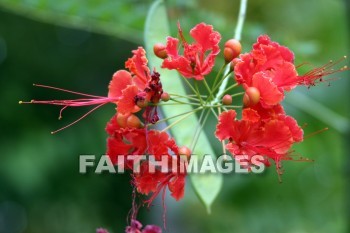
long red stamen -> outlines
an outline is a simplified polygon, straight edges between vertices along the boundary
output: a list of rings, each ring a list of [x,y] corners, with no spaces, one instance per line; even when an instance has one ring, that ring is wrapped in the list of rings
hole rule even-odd
[[[33,86],[51,89],[63,92],[69,93],[86,97],[90,97],[88,98],[73,99],[65,100],[43,100],[45,101],[37,100],[32,100],[28,102],[23,101],[19,101],[19,104],[45,104],[63,106],[60,111],[59,114],[59,119],[63,118],[62,117],[62,114],[65,109],[69,107],[74,107],[87,106],[98,105],[92,109],[75,121],[71,123],[66,126],[59,129],[55,131],[51,132],[53,134],[58,132],[71,126],[75,124],[87,116],[91,113],[107,103],[113,103],[117,102],[120,98],[115,98],[99,96],[82,93],[68,90],[39,84],[33,84]]]
[[[33,86],[37,87],[48,88],[46,89],[51,89],[64,92],[70,93],[78,95],[90,97],[97,98],[104,98],[103,96],[99,96],[87,94],[73,91],[59,88],[45,85],[37,84],[33,84]]]
[[[96,110],[102,106],[106,104],[107,103],[102,103],[104,104],[101,104],[97,106],[92,109],[76,120],[69,124],[59,129],[52,132],[50,133],[53,134],[54,134],[67,128],[75,124],[87,116],[91,113]]]
[[[326,80],[323,80],[323,77],[339,72],[341,72],[349,69],[346,65],[341,68],[336,70],[332,68],[338,64],[345,60],[347,57],[345,56],[334,62],[332,60],[323,66],[317,67],[304,74],[300,76],[298,76],[298,85],[314,86],[316,83],[326,81],[330,81],[330,79]]]
[[[309,134],[304,137],[304,140],[311,137],[315,135],[323,132],[328,130],[327,126],[326,128],[319,130]]]

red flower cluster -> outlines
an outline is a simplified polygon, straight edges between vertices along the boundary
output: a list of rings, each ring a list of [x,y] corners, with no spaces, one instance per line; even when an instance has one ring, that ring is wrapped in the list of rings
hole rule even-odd
[[[299,85],[314,86],[316,81],[320,81],[326,75],[337,72],[329,69],[332,65],[327,65],[315,69],[304,75],[298,75],[294,62],[294,55],[288,48],[270,40],[268,36],[264,35],[258,37],[257,41],[253,46],[251,52],[242,54],[231,62],[234,64],[235,79],[238,84],[243,86],[245,90],[243,101],[244,107],[241,120],[236,119],[237,111],[231,110],[224,112],[219,116],[219,120],[216,131],[216,137],[220,140],[228,140],[226,148],[233,156],[240,155],[248,155],[249,159],[256,155],[263,155],[265,164],[270,165],[269,159],[275,161],[278,174],[281,174],[281,160],[291,160],[290,151],[291,146],[295,143],[303,141],[303,131],[298,125],[295,119],[284,112],[283,108],[280,104],[284,97],[284,92],[289,91]]]
[[[280,170],[281,166],[280,162],[283,160],[290,160],[289,151],[293,143],[303,141],[303,131],[292,117],[285,115],[282,108],[277,107],[277,108],[270,111],[271,115],[266,117],[266,113],[260,116],[258,111],[250,108],[243,109],[242,120],[236,120],[236,111],[230,110],[222,113],[219,117],[219,122],[217,126],[216,135],[219,140],[228,140],[226,147],[233,156],[240,155],[248,155],[248,163],[254,155],[264,155],[264,162],[268,167],[270,164],[268,159],[271,159],[275,161],[278,172],[281,174]]]
[[[175,155],[180,160],[179,149],[174,139],[170,138],[166,132],[147,129],[149,123],[155,123],[159,119],[157,113],[156,106],[153,106],[159,102],[163,91],[159,74],[155,72],[150,74],[147,64],[147,60],[144,49],[140,47],[132,52],[135,55],[126,62],[126,66],[131,73],[123,70],[118,71],[114,74],[109,86],[109,97],[120,99],[117,102],[117,112],[107,124],[106,130],[109,135],[107,142],[107,152],[113,164],[123,167],[128,170],[133,171],[135,161],[128,158],[132,155],[153,155],[156,161],[161,161],[166,155],[170,163]],[[174,171],[162,172],[158,170],[151,174],[149,167],[153,165],[148,161],[144,161],[140,163],[140,172],[133,174],[133,183],[139,193],[147,195],[153,193],[148,201],[149,205],[162,190],[165,194],[166,187],[168,187],[173,197],[177,200],[182,199],[184,192],[185,178],[186,174],[178,174],[177,170]],[[145,108],[143,115],[146,124],[141,123],[138,117],[132,114],[140,110],[140,102]],[[116,164],[121,160],[123,164]],[[118,156],[123,158],[118,160]],[[153,105],[147,106],[149,103]]]
[[[242,106],[232,106],[232,97],[240,94],[223,93],[237,86],[236,84],[226,88],[228,74],[223,75],[220,81],[221,73],[217,74],[211,88],[204,82],[209,95],[203,95],[193,88],[191,96],[173,94],[180,98],[185,98],[189,102],[179,101],[163,91],[160,74],[149,69],[145,50],[141,47],[133,51],[133,56],[126,61],[125,66],[128,70],[120,70],[115,73],[110,83],[107,97],[90,95],[42,85],[37,86],[63,91],[83,96],[81,99],[20,102],[26,103],[50,104],[63,106],[60,113],[68,107],[98,105],[85,115],[57,132],[74,124],[104,104],[113,103],[117,105],[116,113],[107,124],[106,130],[108,134],[107,145],[107,153],[112,163],[131,172],[132,184],[138,193],[151,196],[146,202],[149,206],[160,192],[164,201],[166,190],[169,189],[172,197],[177,200],[183,199],[187,172],[181,165],[183,154],[188,159],[192,151],[185,147],[178,147],[174,139],[164,131],[176,124],[172,124],[162,131],[148,128],[159,120],[157,110],[160,100],[166,101],[171,100],[178,104],[186,104],[199,107],[191,112],[176,115],[171,118],[206,110],[211,107],[213,115],[217,117],[216,110],[226,110],[219,115],[215,134],[218,139],[227,143],[226,148],[234,157],[238,155],[247,155],[249,160],[256,155],[261,155],[263,159],[262,163],[269,165],[271,160],[275,162],[278,174],[281,174],[281,160],[292,160],[291,151],[293,144],[303,141],[303,131],[293,117],[286,115],[281,103],[285,95],[285,91],[290,91],[299,85],[312,86],[328,74],[349,69],[345,67],[335,71],[330,68],[337,63],[330,63],[299,76],[294,65],[294,55],[288,48],[270,40],[269,36],[263,35],[258,38],[251,51],[236,58],[241,52],[241,46],[238,40],[232,39],[226,42],[224,50],[225,65],[233,67],[236,83],[244,88],[242,118],[237,120],[237,113],[234,109]],[[219,43],[222,36],[210,25],[201,22],[189,32],[195,42],[188,44],[183,35],[180,25],[178,27],[180,39],[168,37],[166,45],[156,44],[154,48],[155,55],[163,59],[162,68],[178,71],[183,77],[201,80],[212,71],[216,57],[220,53]],[[126,228],[126,233],[161,233],[161,228],[154,226],[147,226],[142,230],[142,226],[136,219],[137,209],[133,203],[131,225]],[[160,163],[166,161],[168,170],[164,171],[155,166],[154,162]],[[155,161],[144,160],[140,157],[152,155]],[[142,120],[135,115],[143,109]],[[179,41],[183,48],[183,55],[180,55]],[[97,232],[108,232],[99,228]],[[186,80],[190,87],[192,80]],[[222,104],[217,100],[222,97]],[[203,125],[207,117],[203,117]],[[198,143],[194,139],[193,146]],[[194,138],[198,139],[196,131]]]
[[[258,36],[257,42],[253,46],[252,52],[241,55],[233,61],[235,65],[234,69],[236,82],[240,84],[247,90],[253,87],[259,91],[260,97],[260,103],[265,109],[280,103],[284,98],[284,92],[289,91],[299,85],[314,86],[317,81],[322,81],[322,77],[338,71],[328,69],[333,66],[332,62],[321,67],[315,69],[303,75],[298,75],[294,62],[294,54],[286,47],[280,45],[276,42],[271,41],[267,35]]]

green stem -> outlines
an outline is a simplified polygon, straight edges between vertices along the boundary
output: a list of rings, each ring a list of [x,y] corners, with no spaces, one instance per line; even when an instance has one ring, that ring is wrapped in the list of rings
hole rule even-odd
[[[169,99],[177,103],[190,105],[194,105],[198,106],[201,104],[197,103],[193,103],[180,101],[172,98]]]
[[[200,127],[201,127],[201,122],[204,115],[205,110],[203,110],[200,115],[198,120],[194,135],[193,136],[190,147],[193,152],[194,149],[193,147],[195,139]]]
[[[183,120],[185,119],[196,112],[197,111],[193,111],[191,112],[187,114],[186,114],[179,119],[175,121],[162,130],[162,132],[164,132],[168,130],[174,126],[179,123]]]
[[[234,97],[239,96],[244,94],[246,92],[241,92],[239,93],[237,93],[230,96]]]
[[[200,94],[200,92],[198,86],[198,82],[196,79],[194,83],[195,87],[195,88],[197,92],[195,93],[198,93],[198,96],[200,100],[201,105],[205,104],[204,103],[202,98]]]
[[[208,111],[204,118],[202,125],[201,123],[199,129],[193,144],[191,148],[191,149],[193,152],[195,148],[197,143],[202,131],[203,127],[205,124],[208,118],[210,111]]]
[[[208,84],[205,79],[203,80],[206,88],[209,94],[209,98],[207,98],[206,103],[208,103],[210,98],[211,97],[213,93],[210,88]]]
[[[167,121],[171,119],[179,117],[183,115],[196,112],[200,110],[201,109],[203,108],[201,107],[195,109],[194,110],[185,112],[180,114],[175,115],[171,117],[164,118],[160,120],[159,120],[154,124],[148,124],[148,126],[157,124],[163,122]]]
[[[171,98],[176,99],[186,99],[195,101],[200,102],[199,99],[187,96],[176,95],[174,94],[169,94],[170,96],[174,96]]]
[[[226,64],[224,63],[221,67],[214,80],[214,82],[212,86],[212,90],[208,93],[210,93],[208,99],[209,101],[213,96],[213,95],[215,92],[216,88],[215,88],[217,81],[221,75],[221,74],[224,69]]]
[[[224,90],[222,94],[218,96],[219,98],[222,97],[223,94],[228,92],[230,90],[237,87],[238,85],[238,83],[236,83],[226,89]]]
[[[240,3],[240,7],[238,16],[238,20],[234,35],[234,37],[236,40],[240,40],[243,28],[246,12],[248,0],[241,0]],[[224,80],[221,84],[218,92],[215,98],[212,102],[212,103],[216,103],[219,102],[220,98],[225,92],[224,92],[226,88],[228,81],[228,79],[224,79]],[[230,66],[227,66],[225,70],[224,75],[225,76],[230,73]]]

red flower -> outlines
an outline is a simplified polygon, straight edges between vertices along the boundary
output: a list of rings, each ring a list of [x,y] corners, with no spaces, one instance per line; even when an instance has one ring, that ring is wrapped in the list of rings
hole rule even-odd
[[[264,108],[268,108],[281,102],[284,98],[284,91],[289,91],[299,85],[312,86],[316,83],[322,80],[323,77],[336,72],[346,70],[346,67],[336,70],[330,69],[336,64],[343,60],[343,59],[333,63],[331,62],[325,65],[312,70],[303,75],[298,75],[294,62],[294,54],[286,47],[282,46],[275,42],[271,41],[267,35],[258,36],[257,42],[253,46],[253,50],[249,53],[243,54],[238,58],[234,60],[235,66],[234,70],[237,83],[242,84],[246,91],[249,87],[254,87],[258,89],[260,93],[260,103]]]
[[[200,80],[204,79],[204,75],[206,75],[210,73],[214,65],[216,56],[220,52],[219,45],[221,38],[220,34],[216,31],[214,31],[212,26],[204,23],[200,23],[193,28],[190,32],[190,34],[196,42],[188,44],[183,36],[180,24],[178,24],[178,28],[181,40],[184,50],[183,55],[179,55],[179,41],[177,38],[169,37],[167,39],[166,49],[168,57],[163,61],[162,68],[175,69],[179,71],[181,75],[187,78],[195,78],[196,80]]]
[[[109,87],[109,96],[117,97],[119,100],[117,103],[117,109],[119,113],[126,114],[134,113],[140,110],[140,103],[144,103],[145,106],[150,102],[155,104],[158,103],[163,92],[162,85],[160,81],[160,74],[154,71],[152,74],[147,66],[148,60],[147,60],[145,51],[141,46],[138,49],[133,51],[133,57],[128,59],[125,65],[130,71],[131,73],[124,71],[119,71],[115,73]],[[156,106],[147,106],[143,116],[147,123],[151,123],[153,124],[159,120]]]
[[[272,42],[268,36],[265,35],[258,37],[257,42],[253,46],[253,50],[249,53],[241,55],[239,59],[236,59],[235,74],[236,81],[246,89],[250,87],[256,87],[260,92],[260,102],[263,107],[266,107],[275,105],[282,101],[284,97],[284,91],[288,91],[294,88],[297,84],[297,73],[294,64],[294,55],[288,48],[281,46],[276,42]]]
[[[141,169],[140,173],[134,175],[135,186],[138,192],[147,195],[150,193],[153,193],[148,201],[149,205],[162,190],[164,195],[166,187],[168,187],[172,195],[176,200],[180,200],[184,195],[185,181],[186,173],[181,174],[178,170],[174,171],[171,170],[171,165],[168,172],[163,172],[159,170],[156,170],[155,173],[151,173],[149,167],[153,165],[146,161],[141,165]],[[154,155],[156,161],[161,161],[164,157],[167,157],[169,165],[174,155],[180,160],[179,155],[179,149],[174,140],[165,132],[161,132],[153,130],[148,132],[148,140],[147,142],[148,146],[147,150],[147,154]]]
[[[280,165],[280,161],[289,159],[288,152],[293,144],[294,143],[303,141],[303,130],[298,126],[296,121],[292,117],[281,114],[276,114],[268,120],[261,120],[260,116],[256,110],[250,109],[243,109],[242,117],[243,116],[242,120],[236,120],[236,111],[232,110],[224,112],[219,116],[219,120],[216,131],[216,137],[220,140],[224,140],[228,139],[229,141],[226,147],[232,154],[233,156],[240,155],[248,155],[250,159],[253,155],[263,155],[268,163],[267,158],[274,160],[279,170]]]
[[[118,114],[117,114],[107,123],[106,130],[110,137],[107,140],[107,153],[112,163],[120,166],[124,166],[125,169],[132,169],[133,165],[132,160],[128,160],[127,157],[129,155],[140,155],[144,154],[147,147],[145,140],[145,128],[121,127],[118,121]],[[124,157],[118,162],[118,157]]]
[[[179,162],[179,149],[174,139],[169,137],[169,135],[165,132],[153,130],[148,131],[144,128],[136,128],[124,126],[123,120],[117,117],[121,116],[117,114],[107,123],[106,130],[109,135],[107,142],[107,154],[110,158],[113,164],[117,164],[119,166],[124,166],[125,169],[133,171],[133,160],[128,160],[128,155],[153,155],[156,161],[161,161],[165,156],[168,160],[169,164],[172,162],[173,156],[177,157]],[[140,165],[140,172],[134,173],[133,176],[133,184],[139,193],[147,195],[152,193],[148,201],[149,206],[161,191],[165,192],[167,186],[175,200],[179,200],[184,196],[185,181],[186,173],[181,174],[178,170],[174,171],[171,170],[172,166],[169,166],[170,170],[166,172],[163,172],[156,168],[154,173],[150,171],[150,166],[155,166],[148,161],[142,161]],[[123,157],[118,160],[118,157]]]

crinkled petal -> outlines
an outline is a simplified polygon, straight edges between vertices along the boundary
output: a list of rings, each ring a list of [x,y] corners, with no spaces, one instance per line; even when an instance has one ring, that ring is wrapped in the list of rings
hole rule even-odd
[[[254,122],[258,122],[260,120],[260,116],[256,110],[249,108],[245,108],[247,109],[243,109],[242,114],[242,120],[247,121]]]
[[[119,100],[117,108],[118,112],[119,112],[122,114],[134,113],[140,110],[140,109],[135,103],[134,97],[138,94],[139,89],[134,85],[130,85],[122,91],[122,98]]]
[[[289,62],[284,62],[277,68],[273,71],[273,82],[279,87],[286,91],[289,91],[296,87],[298,83],[298,75],[296,70],[294,64],[293,64]]]
[[[116,72],[115,72],[109,84],[108,89],[109,89],[108,96],[110,98],[119,98],[122,96],[122,92],[127,86],[132,84],[132,77],[130,73],[124,70],[120,70]]]
[[[218,123],[216,127],[216,131],[215,134],[217,138],[221,141],[229,138],[233,136],[235,132],[233,126],[233,124],[235,120],[237,114],[235,110],[229,110],[224,112],[219,115]]]
[[[178,46],[179,40],[176,38],[171,37],[167,37],[166,50],[168,57],[169,55],[171,59],[173,58],[177,58],[179,56],[178,51]],[[168,58],[164,59],[167,60],[167,59]]]
[[[278,120],[272,120],[268,122],[264,125],[265,130],[263,138],[264,139],[260,142],[260,146],[262,146],[266,148],[268,148],[279,154],[284,154],[289,150],[293,143],[293,137],[288,125],[286,125],[284,121]]]
[[[279,103],[283,100],[284,96],[284,95],[273,82],[270,77],[267,76],[266,73],[260,72],[254,75],[252,82],[252,86],[256,87],[260,92],[260,101],[263,106],[268,106],[275,105]]]
[[[134,54],[133,57],[128,59],[125,64],[125,67],[129,69],[131,73],[133,73],[135,76],[133,80],[133,81],[137,87],[141,90],[145,88],[148,81],[150,77],[150,71],[147,65],[148,63],[145,50],[141,47],[137,47],[139,48],[137,50],[133,50],[132,53]]]
[[[122,165],[117,163],[125,160],[126,155],[128,155],[130,150],[132,147],[132,145],[128,144],[126,144],[122,141],[116,138],[111,137],[107,139],[107,154],[113,164]],[[122,157],[124,158],[120,161],[118,161],[118,157]]]
[[[285,124],[289,127],[290,131],[291,131],[294,142],[299,142],[303,141],[303,131],[300,127],[297,122],[293,117],[284,115],[282,115],[281,114],[280,119],[284,120]]]
[[[192,30],[191,28],[190,34],[196,41],[201,47],[201,48],[203,55],[206,51],[211,50],[214,55],[218,54],[220,50],[218,45],[221,39],[221,35],[216,31],[213,30],[213,26],[212,25],[208,25],[204,23],[201,23],[196,25]]]
[[[181,175],[177,175],[179,176],[175,176],[172,180],[171,179],[168,185],[169,189],[171,193],[171,196],[175,198],[177,201],[183,198],[185,189],[185,176]]]

